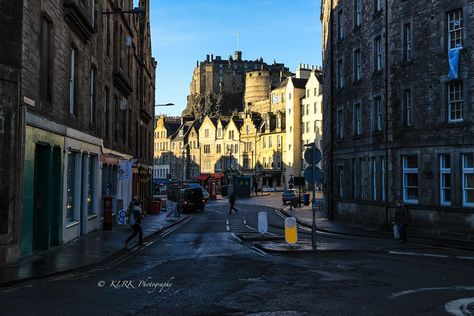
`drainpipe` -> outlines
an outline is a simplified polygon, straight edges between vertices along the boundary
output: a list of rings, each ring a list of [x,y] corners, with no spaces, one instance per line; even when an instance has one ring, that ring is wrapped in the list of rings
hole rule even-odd
[[[334,203],[333,199],[334,195],[333,193],[334,170],[333,136],[334,123],[333,120],[334,102],[333,98],[334,94],[333,75],[334,71],[333,58],[333,29],[332,25],[333,21],[333,0],[331,0],[330,5],[330,13],[328,26],[329,40],[330,76],[330,97],[329,95],[330,102],[329,119],[330,123],[329,142],[329,190],[329,194],[328,217],[330,221],[334,220]]]
[[[389,174],[388,170],[389,162],[389,154],[388,145],[389,147],[388,138],[388,118],[389,94],[388,96],[389,90],[389,45],[388,41],[389,31],[389,18],[388,20],[389,1],[385,0],[385,180],[385,204],[386,222],[386,226],[388,230],[390,226],[389,219],[389,203],[388,186]]]

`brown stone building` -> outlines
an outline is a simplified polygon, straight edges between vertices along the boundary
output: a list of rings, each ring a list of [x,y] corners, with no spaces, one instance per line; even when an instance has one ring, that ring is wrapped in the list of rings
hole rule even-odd
[[[270,82],[275,86],[279,84],[282,78],[289,75],[288,69],[282,64],[274,62],[271,66],[264,62],[262,58],[253,61],[242,59],[242,52],[236,51],[234,57],[231,56],[227,59],[223,59],[219,56],[207,55],[206,60],[202,62],[198,61],[196,66],[190,86],[190,94],[188,97],[187,107],[182,114],[193,115],[198,119],[208,115],[216,114],[225,115],[230,115],[235,111],[242,111],[244,108],[244,99],[246,76],[247,73],[253,71],[264,71],[269,77]]]
[[[22,63],[14,65],[21,70],[21,90],[13,90],[21,98],[15,102],[16,115],[21,114],[14,131],[22,150],[15,153],[23,165],[16,167],[21,178],[15,187],[15,212],[9,214],[9,225],[18,237],[9,236],[7,260],[0,256],[0,263],[16,261],[22,255],[61,244],[102,227],[103,196],[111,196],[114,218],[119,221],[118,212],[126,207],[133,193],[139,195],[147,209],[151,189],[155,64],[151,51],[149,11],[149,0],[140,0],[138,10],[133,9],[133,0],[25,0],[21,1],[7,1],[13,10],[2,11],[6,21],[14,20],[17,26],[7,23],[6,28],[16,34],[11,39],[21,39],[21,49],[16,52]]]
[[[449,238],[472,239],[474,226],[474,174],[473,81],[474,69],[471,61],[474,44],[472,8],[472,1],[463,0],[449,1],[376,1],[354,0],[348,1],[326,0],[322,2],[324,90],[324,154],[326,200],[330,216],[357,222],[389,226],[392,220],[395,200],[402,200],[409,206],[413,219],[412,228],[420,233]],[[454,59],[459,55],[459,64],[452,63],[452,72],[449,76],[449,55]]]

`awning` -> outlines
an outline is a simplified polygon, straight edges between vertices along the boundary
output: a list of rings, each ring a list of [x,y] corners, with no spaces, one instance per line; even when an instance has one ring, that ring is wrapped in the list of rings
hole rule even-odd
[[[224,174],[222,173],[214,173],[216,174],[212,174],[212,177],[216,179],[219,179],[224,177]]]
[[[195,179],[198,181],[207,181],[209,179],[210,175],[211,174],[202,174]]]

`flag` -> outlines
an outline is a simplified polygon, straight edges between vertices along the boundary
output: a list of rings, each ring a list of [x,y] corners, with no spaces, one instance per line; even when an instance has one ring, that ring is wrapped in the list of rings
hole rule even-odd
[[[448,51],[449,63],[449,70],[448,79],[451,80],[458,79],[459,58],[461,48],[453,48],[455,49],[451,49]]]

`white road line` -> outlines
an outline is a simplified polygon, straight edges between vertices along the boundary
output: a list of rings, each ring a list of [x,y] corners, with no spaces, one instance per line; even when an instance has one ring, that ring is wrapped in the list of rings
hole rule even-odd
[[[467,291],[474,291],[474,286],[454,286],[450,287],[439,287],[427,288],[413,289],[394,293],[389,297],[393,299],[394,299],[402,296],[432,291],[446,291],[444,290],[453,291],[462,291],[460,290]]]
[[[230,229],[228,225],[226,225],[227,232],[228,231],[230,231]]]
[[[449,258],[449,256],[447,255],[443,255],[429,254],[423,253],[422,255],[426,257],[430,257],[443,258]]]
[[[249,248],[258,254],[262,256],[266,256],[268,254],[262,250],[257,248],[258,247],[252,246]]]
[[[464,256],[456,256],[457,259],[463,259],[470,260],[474,260],[474,257]]]
[[[472,298],[466,298],[455,300],[448,302],[445,306],[446,311],[450,314],[456,316],[471,315],[471,312],[468,310],[469,306],[468,308],[469,305],[474,303],[474,297],[470,297]]]
[[[244,225],[248,224],[247,223],[245,219],[243,221]]]
[[[256,231],[256,229],[248,225],[246,225],[246,227],[252,230]]]

